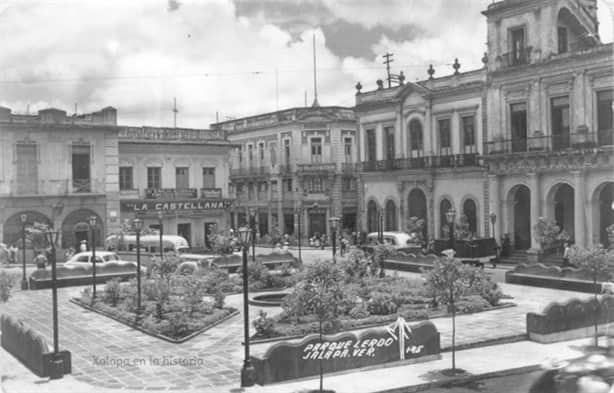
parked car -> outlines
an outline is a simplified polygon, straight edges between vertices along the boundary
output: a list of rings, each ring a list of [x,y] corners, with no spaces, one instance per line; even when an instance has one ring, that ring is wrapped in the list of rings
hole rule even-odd
[[[398,231],[384,231],[383,236],[384,244],[388,244],[396,249],[406,248],[411,246],[422,247],[417,241],[416,237],[407,233]],[[375,245],[379,243],[379,235],[376,231],[367,235],[367,245]]]
[[[117,254],[113,252],[105,251],[96,251],[96,266],[103,266],[108,263],[112,262],[121,265],[131,265],[136,267],[136,262],[130,261],[121,260]],[[86,251],[75,254],[67,261],[64,264],[65,267],[90,266],[92,265],[92,251]]]
[[[183,266],[191,266],[195,269],[202,267],[210,268],[212,265],[212,261],[220,255],[210,254],[205,255],[201,254],[189,254],[185,253],[179,255],[179,263],[178,267],[179,269]]]

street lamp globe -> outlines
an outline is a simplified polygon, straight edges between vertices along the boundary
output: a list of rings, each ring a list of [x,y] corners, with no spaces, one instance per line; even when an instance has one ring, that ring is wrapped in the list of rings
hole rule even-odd
[[[242,227],[238,229],[238,236],[239,240],[243,247],[248,247],[251,242],[251,234],[252,232],[250,228],[246,227]]]
[[[446,213],[446,218],[449,224],[455,223],[454,222],[456,214],[456,210],[454,209],[449,209]]]
[[[490,220],[492,225],[494,225],[496,222],[496,218],[497,218],[495,213],[491,213],[490,216]]]
[[[92,228],[96,226],[96,222],[97,220],[96,216],[91,216],[89,219],[89,223]]]
[[[140,232],[142,229],[143,225],[143,221],[140,219],[137,218],[133,220],[134,229],[138,232]]]
[[[330,217],[329,220],[329,222],[333,231],[334,231],[338,228],[338,224],[340,220],[339,217]]]
[[[162,220],[163,218],[163,213],[162,211],[158,211],[157,216],[159,220]]]

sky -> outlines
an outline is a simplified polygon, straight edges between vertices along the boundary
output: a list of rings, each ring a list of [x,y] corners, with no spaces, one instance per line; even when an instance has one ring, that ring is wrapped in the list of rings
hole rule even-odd
[[[312,104],[314,96],[312,44],[315,36],[318,100],[321,105],[354,106],[355,83],[360,81],[364,91],[375,89],[377,78],[386,78],[382,54],[393,53],[392,73],[402,72],[412,81],[426,79],[428,65],[433,63],[436,77],[451,74],[453,60],[458,57],[462,72],[479,68],[486,48],[486,18],[480,14],[492,0],[96,0],[0,0],[0,104],[18,113],[35,112],[40,109],[54,107],[77,113],[92,112],[109,105],[118,109],[118,123],[125,125],[173,126],[173,101],[177,99],[177,127],[206,128],[213,122]],[[598,0],[602,42],[612,42],[612,9],[614,0]]]

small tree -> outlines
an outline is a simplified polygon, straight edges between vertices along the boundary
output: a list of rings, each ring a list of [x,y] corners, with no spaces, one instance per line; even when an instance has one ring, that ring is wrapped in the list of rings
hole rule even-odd
[[[308,267],[303,287],[304,308],[307,313],[313,314],[317,317],[319,325],[319,333],[320,343],[322,343],[323,329],[323,324],[328,323],[332,325],[340,314],[344,299],[344,292],[342,286],[343,274],[340,268],[335,264],[328,262],[319,261]],[[319,391],[323,392],[323,373],[322,360],[320,359],[320,382]]]
[[[586,249],[575,246],[571,247],[570,259],[571,263],[589,272],[592,278],[594,287],[594,302],[595,306],[594,321],[594,336],[595,346],[598,347],[598,294],[601,288],[597,286],[598,277],[607,282],[611,276],[614,265],[614,253],[605,249],[600,244],[590,249]]]
[[[540,217],[535,225],[534,224],[533,231],[535,240],[540,244],[542,250],[548,249],[555,243],[560,232],[559,226],[552,220]]]
[[[26,227],[26,238],[29,242],[33,250],[42,250],[46,248],[48,244],[46,237],[46,233],[49,228],[47,224],[36,222],[34,222],[32,226]]]
[[[411,235],[417,242],[422,243],[424,240],[424,234],[425,220],[417,217],[410,217],[407,227],[407,233]]]
[[[439,303],[447,305],[452,314],[452,373],[456,374],[455,351],[455,335],[456,331],[455,320],[456,308],[455,304],[467,290],[471,276],[470,271],[470,267],[464,265],[459,261],[453,258],[454,254],[454,250],[447,250],[447,256],[434,261],[433,268],[423,273],[430,289],[434,294]]]
[[[16,281],[16,277],[10,274],[3,270],[0,274],[0,302],[7,302],[11,295],[11,290],[14,285]]]
[[[372,255],[373,261],[373,275],[379,269],[379,277],[381,278],[385,277],[385,270],[384,265],[385,259],[393,255],[397,251],[391,245],[387,244],[384,244],[375,246],[373,256]]]

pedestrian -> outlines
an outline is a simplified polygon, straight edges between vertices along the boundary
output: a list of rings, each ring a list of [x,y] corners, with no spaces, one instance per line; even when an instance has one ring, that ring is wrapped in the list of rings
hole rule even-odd
[[[45,269],[48,261],[47,257],[45,257],[41,251],[36,251],[36,255],[33,261],[36,265],[38,269]]]
[[[15,244],[13,244],[9,247],[8,252],[9,250],[9,263],[16,263],[18,249]]]
[[[570,266],[569,257],[570,257],[571,249],[569,243],[570,242],[564,242],[563,262],[563,267],[567,267]]]
[[[80,243],[79,250],[80,248],[80,252],[86,252],[88,248],[87,246],[87,242],[86,240],[82,240]]]
[[[341,256],[344,256],[347,250],[348,242],[348,241],[345,237],[341,236],[340,239],[340,250]]]

